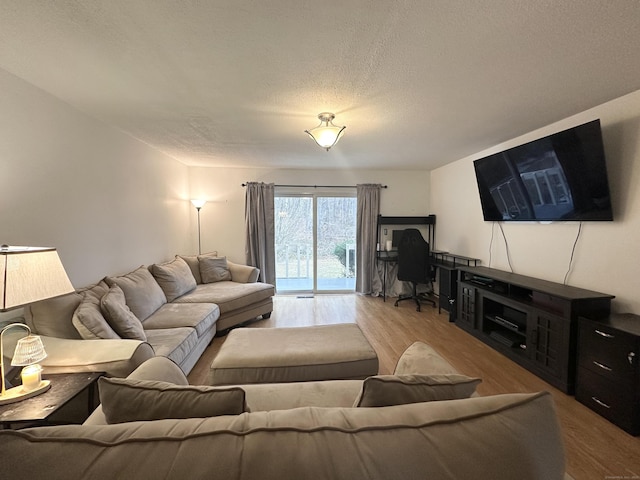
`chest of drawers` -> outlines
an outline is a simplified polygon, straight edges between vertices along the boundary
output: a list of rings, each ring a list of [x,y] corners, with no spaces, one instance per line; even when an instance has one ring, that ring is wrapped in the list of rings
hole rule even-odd
[[[607,319],[596,321],[583,318],[579,320],[580,326],[578,334],[578,366],[576,392],[576,399],[631,434],[636,435],[640,434],[640,370],[638,366],[640,353],[640,316],[629,314],[611,314]]]

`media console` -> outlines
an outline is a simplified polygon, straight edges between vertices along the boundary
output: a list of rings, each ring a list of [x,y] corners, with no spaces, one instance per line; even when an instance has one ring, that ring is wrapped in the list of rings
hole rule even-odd
[[[573,394],[575,386],[578,318],[600,319],[609,316],[611,300],[614,296],[485,267],[458,266],[458,313],[455,324],[567,394]]]

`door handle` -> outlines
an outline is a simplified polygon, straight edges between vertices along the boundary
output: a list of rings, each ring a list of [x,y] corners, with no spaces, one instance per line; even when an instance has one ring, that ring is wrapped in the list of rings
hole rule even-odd
[[[630,365],[633,365],[636,355],[635,352],[629,352],[629,353],[627,356],[628,361]]]

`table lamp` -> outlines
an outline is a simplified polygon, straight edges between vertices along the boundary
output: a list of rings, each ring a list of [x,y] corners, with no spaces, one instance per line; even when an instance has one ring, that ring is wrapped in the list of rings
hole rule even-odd
[[[0,358],[4,359],[4,333],[14,327],[20,327],[28,330],[28,335],[18,340],[12,360],[10,365],[17,366],[24,366],[21,375],[23,384],[6,390],[4,361],[0,362],[1,364],[2,388],[0,394],[0,405],[11,403],[26,399],[37,395],[44,392],[50,388],[50,381],[41,379],[41,367],[37,364],[47,356],[41,340],[39,336],[31,334],[31,330],[27,325],[20,323],[12,323],[3,328],[0,334]]]
[[[72,292],[74,288],[69,280],[55,248],[43,247],[21,247],[2,245],[0,249],[0,312],[8,311],[38,301]],[[41,368],[36,364],[47,356],[41,340],[37,335],[32,335],[29,327],[21,323],[13,323],[3,328],[0,334],[0,372],[2,387],[0,394],[0,405],[19,401],[40,394],[50,387],[49,381],[42,381],[40,376]],[[23,385],[6,390],[6,384],[4,362],[4,332],[20,326],[28,331],[28,335],[18,340],[11,364],[15,366],[25,366],[22,373]]]

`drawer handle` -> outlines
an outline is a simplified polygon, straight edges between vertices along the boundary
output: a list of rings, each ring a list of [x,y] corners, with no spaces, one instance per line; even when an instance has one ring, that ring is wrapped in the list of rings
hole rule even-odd
[[[595,361],[593,361],[593,365],[594,364],[602,369],[606,370],[607,371],[612,371],[612,368],[609,367],[599,362]]]
[[[633,365],[636,354],[633,352],[629,352],[628,356],[627,357],[628,361],[630,365]]]
[[[605,408],[610,409],[611,407],[597,398],[592,396],[592,400],[601,406]]]
[[[601,336],[607,338],[615,338],[614,335],[609,334],[605,332],[601,331],[597,329],[595,329],[595,333],[596,333]]]

